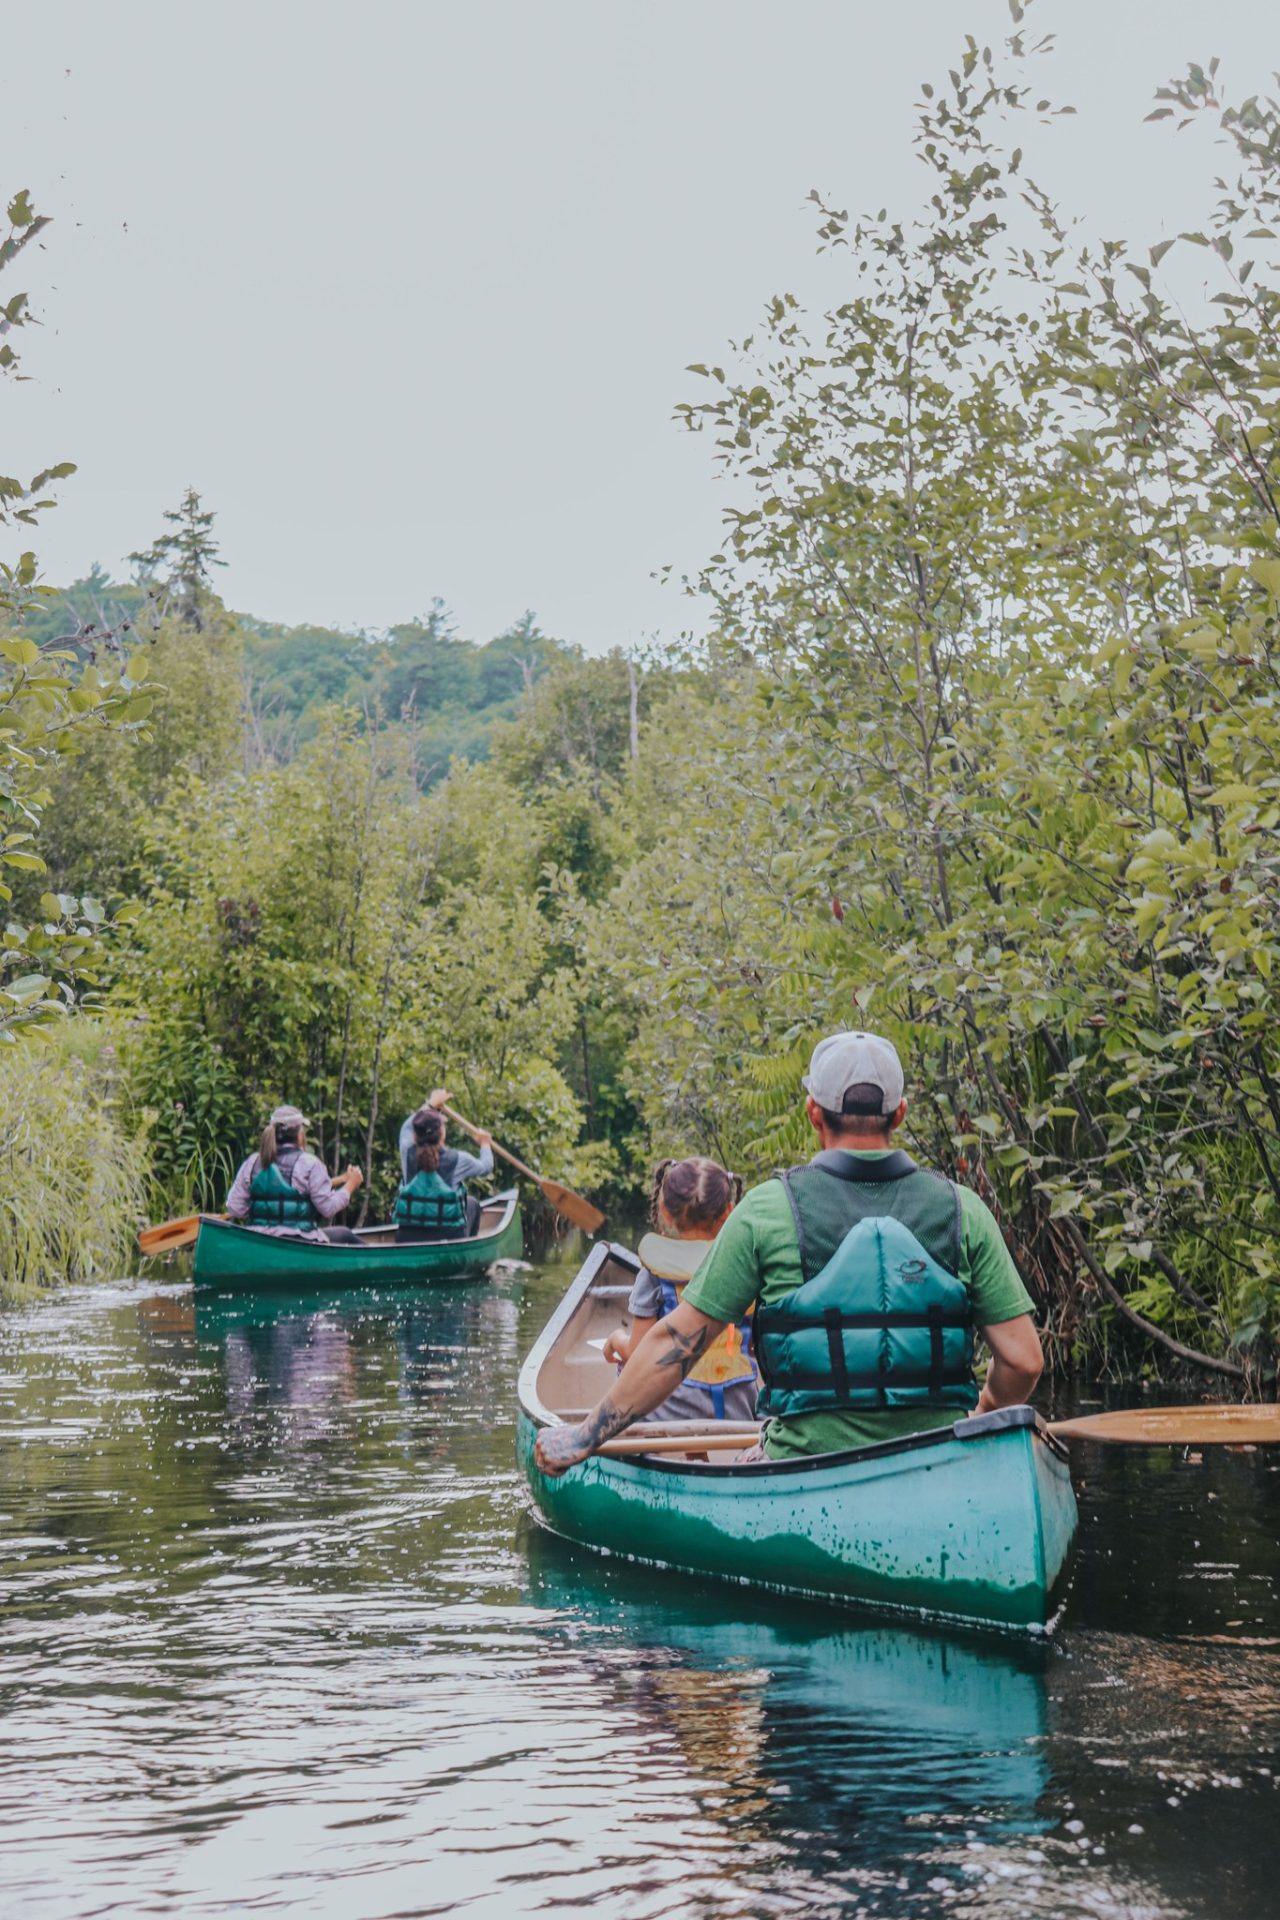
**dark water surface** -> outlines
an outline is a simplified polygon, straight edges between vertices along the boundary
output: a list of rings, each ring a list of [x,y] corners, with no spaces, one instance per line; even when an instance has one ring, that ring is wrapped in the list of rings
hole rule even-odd
[[[1065,1616],[1050,1647],[943,1634],[631,1568],[557,1544],[529,1520],[512,1460],[515,1371],[570,1271],[560,1267],[375,1304],[350,1298],[206,1311],[186,1288],[129,1281],[0,1311],[0,1909],[13,1916],[290,1914],[389,1920],[421,1915],[818,1916],[1272,1916],[1280,1912],[1280,1454],[1079,1451],[1082,1535]]]

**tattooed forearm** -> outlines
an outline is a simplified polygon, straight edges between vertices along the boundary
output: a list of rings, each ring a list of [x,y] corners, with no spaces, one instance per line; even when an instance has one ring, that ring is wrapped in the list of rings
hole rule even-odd
[[[615,1405],[612,1394],[608,1394],[581,1424],[581,1435],[593,1450],[614,1437],[629,1425],[635,1416],[631,1409]]]
[[[623,1400],[616,1386],[583,1421],[581,1432],[594,1449],[624,1430],[631,1422],[650,1409],[632,1403],[630,1396]],[[661,1326],[656,1333],[666,1344],[665,1350],[654,1353],[652,1364],[662,1370],[678,1369],[681,1378],[685,1377],[696,1363],[714,1335],[714,1329],[700,1328],[690,1334]]]
[[[713,1329],[706,1327],[701,1327],[689,1333],[666,1327],[660,1329],[668,1342],[667,1352],[655,1355],[654,1365],[664,1369],[677,1368],[682,1379],[687,1375],[706,1349],[713,1335]]]
[[[536,1445],[537,1460],[544,1473],[559,1474],[582,1461],[663,1402],[673,1390],[673,1373],[683,1380],[717,1336],[723,1324],[696,1313],[682,1305],[648,1330],[609,1392],[579,1425],[548,1428],[539,1435]]]

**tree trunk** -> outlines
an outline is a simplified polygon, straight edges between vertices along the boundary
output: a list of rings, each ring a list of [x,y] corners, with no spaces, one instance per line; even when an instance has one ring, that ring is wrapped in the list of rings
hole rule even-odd
[[[629,698],[629,747],[630,757],[633,762],[639,759],[639,741],[638,708],[639,680],[633,657],[627,655],[627,667]]]
[[[580,1027],[584,1082],[584,1102],[588,1135],[594,1136],[594,1101],[591,1074],[587,1017],[584,1009],[580,1016]]]
[[[381,997],[372,1066],[370,1110],[366,1140],[364,1174],[364,1194],[358,1225],[364,1225],[368,1211],[373,1153],[379,1109],[379,1092],[381,1055],[389,1001],[394,943],[389,943],[384,968]]]

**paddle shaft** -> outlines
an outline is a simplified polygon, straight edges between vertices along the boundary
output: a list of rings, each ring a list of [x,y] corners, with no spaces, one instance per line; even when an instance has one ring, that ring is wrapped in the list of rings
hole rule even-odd
[[[1121,1410],[1046,1424],[1048,1433],[1063,1441],[1087,1440],[1113,1444],[1160,1446],[1247,1445],[1280,1445],[1280,1405],[1209,1404],[1200,1406]],[[632,1429],[600,1448],[599,1453],[612,1457],[652,1454],[740,1450],[753,1438],[750,1427],[732,1431],[692,1431],[682,1436],[667,1429],[648,1438]]]
[[[542,1183],[542,1177],[497,1142],[491,1141],[491,1149],[531,1180],[538,1184]],[[471,1139],[479,1141],[479,1131],[448,1105],[442,1105],[439,1111],[460,1127]]]
[[[545,1178],[492,1139],[490,1148],[537,1185],[552,1207],[571,1222],[589,1234],[595,1234],[604,1223],[605,1215],[581,1196],[559,1183]],[[472,1138],[478,1140],[478,1131],[447,1104],[438,1109]]]

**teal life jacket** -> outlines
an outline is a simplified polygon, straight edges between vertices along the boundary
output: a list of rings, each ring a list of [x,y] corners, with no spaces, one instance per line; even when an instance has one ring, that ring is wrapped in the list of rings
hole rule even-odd
[[[319,1220],[308,1197],[294,1188],[289,1177],[299,1156],[299,1152],[286,1150],[268,1167],[260,1167],[251,1180],[248,1224],[252,1226],[286,1227],[306,1231],[318,1226]]]
[[[400,1186],[395,1205],[396,1224],[443,1239],[467,1237],[467,1225],[464,1193],[444,1180],[438,1171],[419,1170],[410,1181]]]
[[[959,1188],[944,1177],[921,1169],[901,1150],[872,1161],[832,1150],[781,1177],[793,1211],[803,1281],[788,1296],[756,1307],[755,1347],[763,1384],[758,1408],[762,1418],[846,1409],[973,1408],[979,1395],[973,1372],[974,1321],[970,1293],[960,1278],[962,1226]]]

